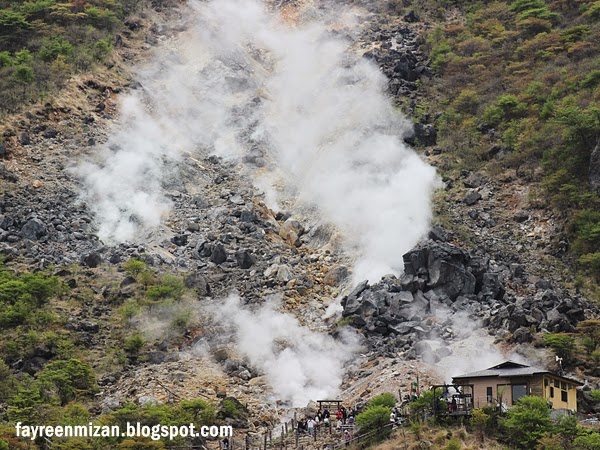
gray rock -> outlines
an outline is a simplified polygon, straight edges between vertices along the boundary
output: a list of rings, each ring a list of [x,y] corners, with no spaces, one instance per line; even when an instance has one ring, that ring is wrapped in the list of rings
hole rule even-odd
[[[327,272],[323,280],[325,284],[332,286],[338,286],[344,282],[348,278],[349,274],[348,268],[344,266],[335,266]]]
[[[57,135],[58,134],[57,130],[52,127],[48,127],[42,132],[42,136],[45,138],[55,138]]]
[[[30,145],[31,143],[30,134],[24,131],[20,134],[19,138],[19,142],[22,144],[20,145]]]
[[[96,252],[92,252],[82,257],[82,264],[90,268],[94,268],[98,267],[101,263],[102,262],[102,258],[100,254]]]
[[[436,130],[434,126],[430,124],[416,123],[414,127],[414,131],[416,140],[421,144],[425,146],[435,146],[437,143],[437,134]]]
[[[26,222],[21,229],[21,236],[26,239],[33,240],[38,240],[47,234],[47,229],[43,222],[37,218],[33,218]]]
[[[275,277],[275,279],[279,282],[281,282],[286,283],[294,278],[294,276],[292,272],[290,267],[287,265],[280,265],[277,270]]]
[[[210,260],[214,263],[218,265],[219,265],[226,261],[227,259],[227,254],[224,247],[221,243],[217,243],[213,248],[211,253],[210,256]]]
[[[189,236],[187,235],[176,235],[171,238],[171,242],[178,246],[183,246],[187,245]]]
[[[482,174],[478,173],[471,173],[464,181],[463,183],[465,187],[470,188],[477,188],[482,186],[486,183],[486,179]]]
[[[102,413],[102,414],[106,414],[110,412],[118,409],[121,407],[121,403],[117,398],[113,397],[107,397],[101,401],[100,406]]]
[[[139,406],[153,405],[162,404],[162,402],[154,397],[150,396],[142,396],[137,399]]]
[[[251,254],[249,250],[240,250],[236,252],[235,257],[237,263],[240,268],[244,269],[248,269],[254,265],[256,261],[255,257]]]
[[[519,211],[513,215],[513,220],[518,223],[522,223],[528,220],[529,218],[529,214],[525,211]]]
[[[210,286],[206,278],[198,272],[194,272],[184,278],[184,285],[190,289],[194,289],[200,297],[204,297],[210,295]]]
[[[463,199],[463,203],[467,204],[465,205],[471,206],[478,202],[482,197],[480,193],[476,191],[470,191]]]

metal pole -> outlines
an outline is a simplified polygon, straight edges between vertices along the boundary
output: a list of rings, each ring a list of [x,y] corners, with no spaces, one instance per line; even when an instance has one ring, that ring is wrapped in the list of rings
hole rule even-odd
[[[268,437],[266,432],[265,431],[264,438],[264,450],[268,449],[267,448],[267,437]]]

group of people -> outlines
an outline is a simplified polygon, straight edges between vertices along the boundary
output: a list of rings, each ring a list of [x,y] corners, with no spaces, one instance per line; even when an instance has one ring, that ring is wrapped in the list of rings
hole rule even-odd
[[[326,426],[330,425],[331,414],[327,408],[323,410],[319,409],[316,415],[305,418],[298,421],[298,432],[303,433],[307,433],[311,434],[315,432],[322,424]]]
[[[392,428],[394,428],[397,426],[402,425],[403,421],[402,415],[400,411],[395,407],[391,410],[390,417],[390,423],[392,424]]]
[[[334,424],[333,420],[335,420],[335,424],[337,431],[342,431],[343,428],[353,428],[355,423],[355,418],[358,412],[354,409],[348,411],[344,406],[340,406],[337,411],[334,418],[327,408],[323,409],[319,408],[316,415],[307,417],[297,422],[298,432],[303,433],[314,433],[321,425],[328,426]]]

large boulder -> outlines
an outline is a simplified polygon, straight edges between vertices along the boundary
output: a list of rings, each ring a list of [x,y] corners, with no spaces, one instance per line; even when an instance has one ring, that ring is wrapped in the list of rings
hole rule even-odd
[[[25,223],[21,229],[21,236],[26,239],[33,240],[38,240],[47,234],[47,229],[43,222],[36,218],[32,218]]]
[[[435,146],[437,143],[437,133],[435,128],[433,125],[429,124],[416,123],[414,127],[415,138],[417,142],[424,146]]]

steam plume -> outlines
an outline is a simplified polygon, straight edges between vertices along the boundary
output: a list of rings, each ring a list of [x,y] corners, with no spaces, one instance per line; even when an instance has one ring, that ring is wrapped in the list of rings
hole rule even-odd
[[[155,227],[169,208],[161,184],[165,161],[175,161],[182,152],[207,152],[233,157],[262,156],[294,189],[300,201],[318,208],[322,215],[345,233],[347,242],[359,255],[354,278],[375,278],[385,273],[401,271],[401,255],[410,249],[426,231],[430,221],[430,195],[435,183],[435,171],[403,143],[402,136],[409,132],[411,126],[393,108],[384,93],[385,78],[375,65],[351,53],[349,41],[334,35],[323,25],[323,18],[291,27],[266,11],[263,4],[255,0],[221,0],[204,3],[194,3],[187,30],[160,49],[161,56],[141,73],[140,80],[145,89],[132,93],[123,100],[121,126],[99,153],[96,162],[81,165],[87,196],[99,222],[99,236],[106,241],[134,240],[143,229]],[[341,25],[355,27],[350,19]]]
[[[357,337],[349,332],[337,339],[325,334],[312,331],[300,325],[298,321],[290,315],[277,311],[278,302],[272,298],[255,311],[242,307],[238,296],[230,296],[225,302],[213,310],[215,318],[233,333],[237,350],[244,354],[252,365],[264,372],[278,399],[290,402],[292,406],[304,406],[311,400],[333,397],[339,393],[344,367],[359,348]]]

